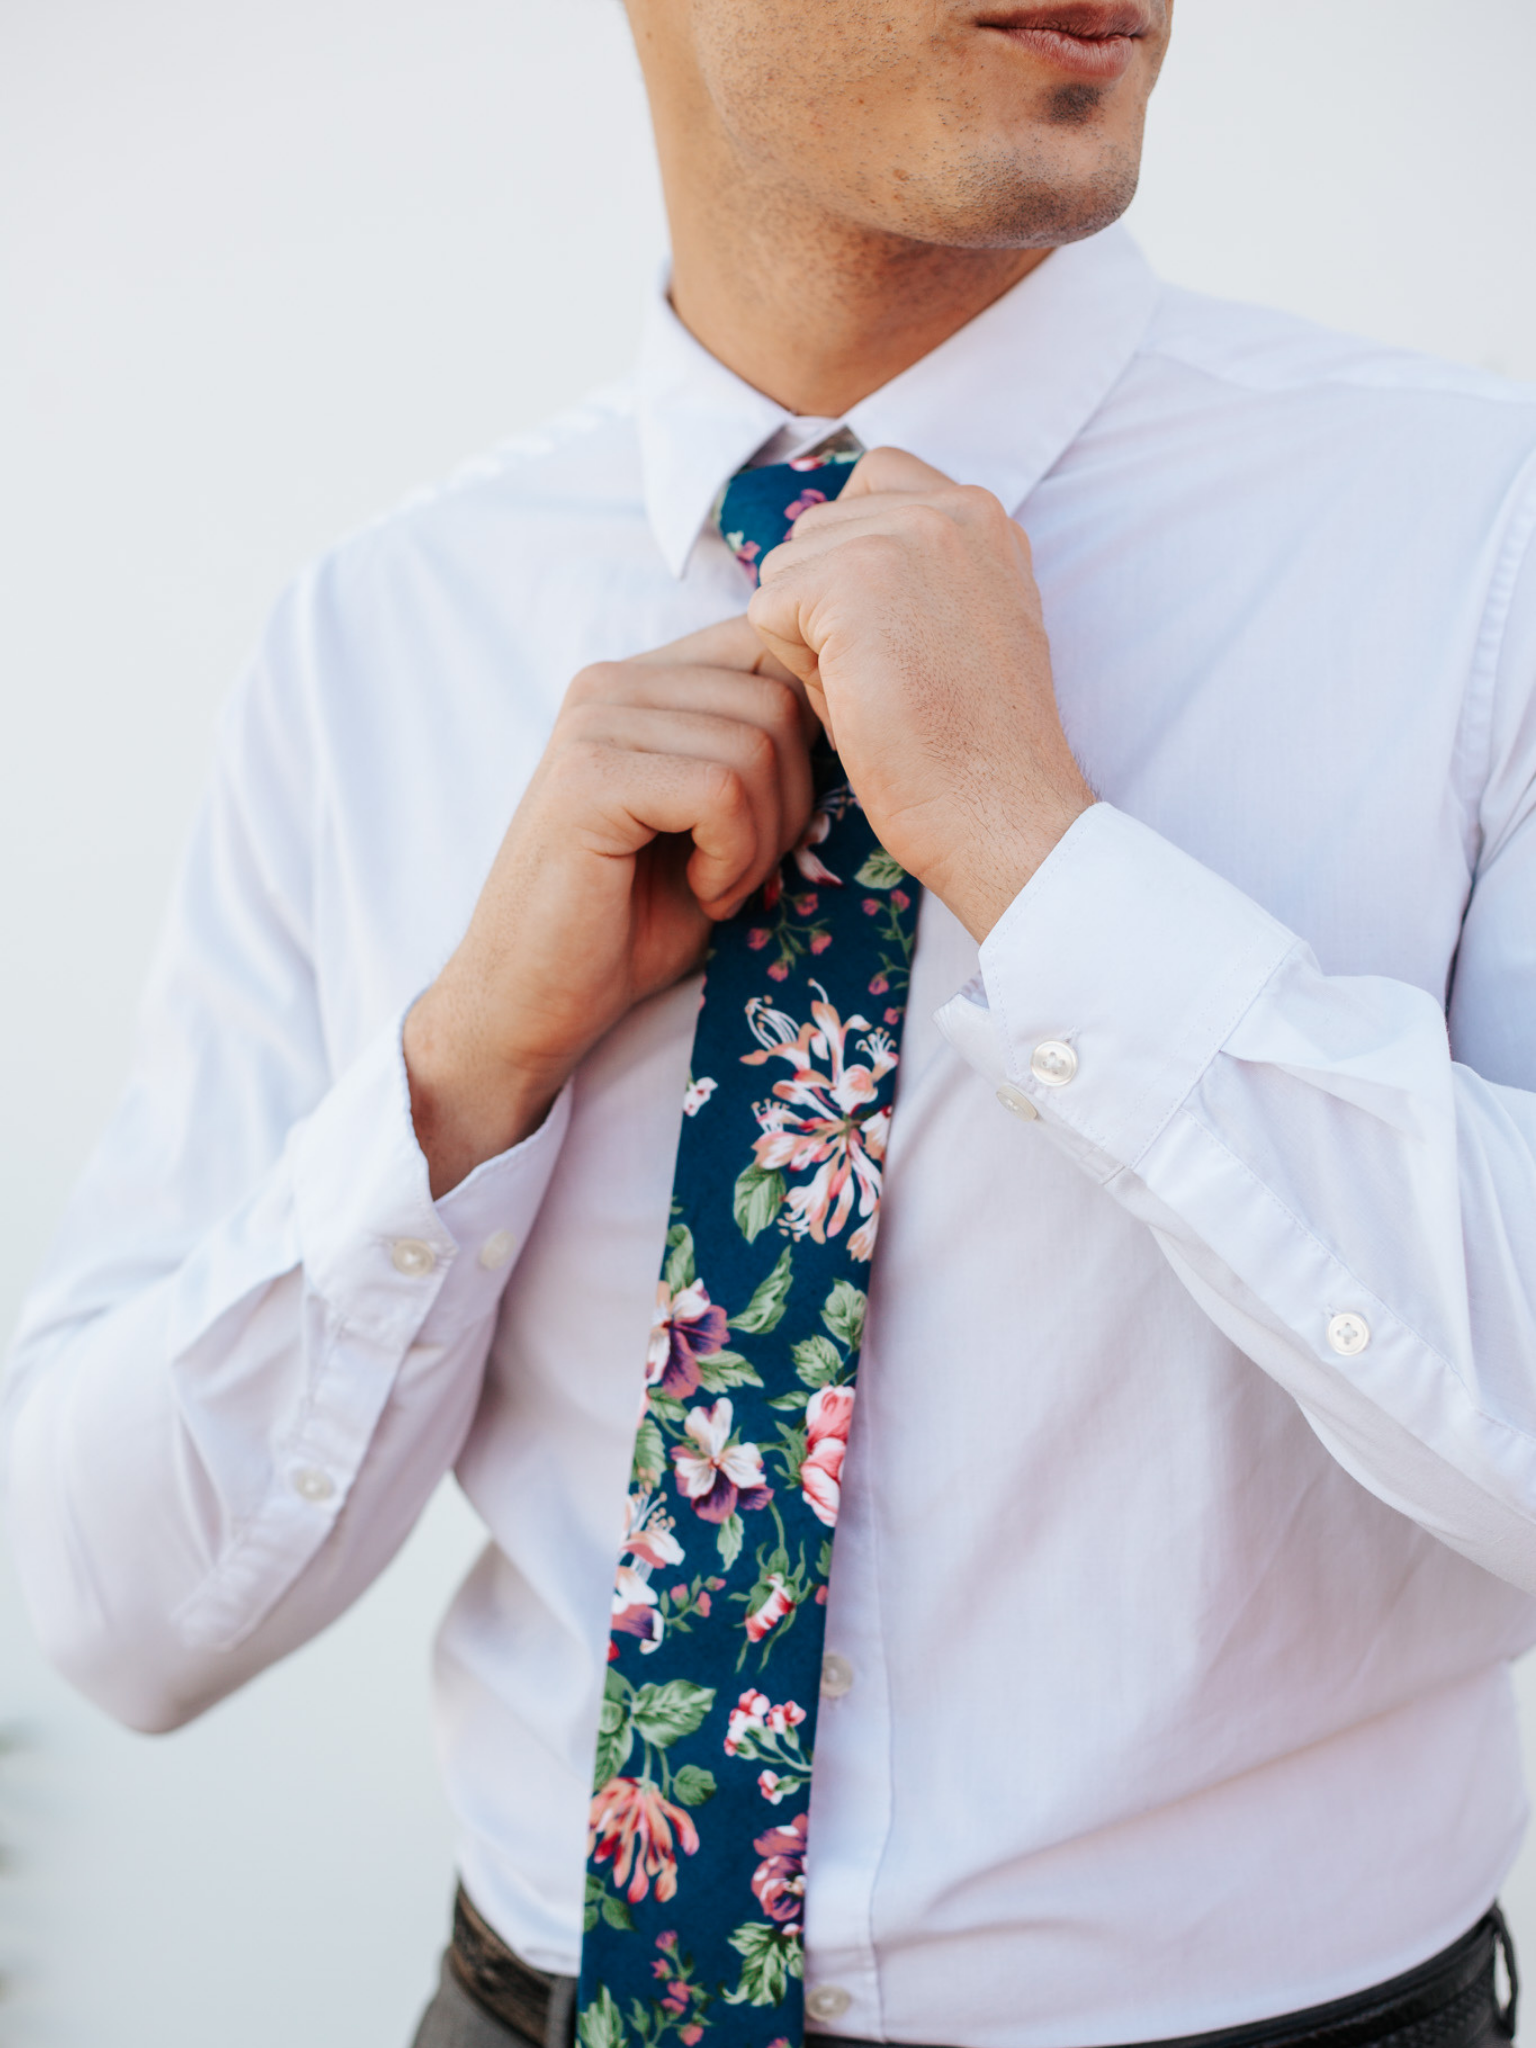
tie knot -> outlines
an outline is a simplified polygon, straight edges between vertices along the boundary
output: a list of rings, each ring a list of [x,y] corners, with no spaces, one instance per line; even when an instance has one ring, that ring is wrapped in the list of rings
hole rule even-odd
[[[797,517],[814,505],[837,498],[864,449],[848,428],[842,428],[814,448],[790,461],[743,468],[730,479],[717,502],[713,517],[725,540],[755,587],[762,558],[786,539]]]

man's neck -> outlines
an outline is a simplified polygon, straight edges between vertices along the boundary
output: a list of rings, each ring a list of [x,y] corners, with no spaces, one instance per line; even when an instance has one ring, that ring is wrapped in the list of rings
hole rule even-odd
[[[951,248],[911,241],[828,220],[789,197],[757,193],[753,207],[743,205],[739,187],[669,192],[673,245],[672,304],[682,322],[709,351],[750,384],[796,414],[836,418],[935,348],[1036,267],[1050,251],[1036,248]]]

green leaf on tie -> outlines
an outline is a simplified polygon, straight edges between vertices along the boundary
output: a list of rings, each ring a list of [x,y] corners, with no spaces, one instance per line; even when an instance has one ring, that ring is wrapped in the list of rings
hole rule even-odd
[[[627,2048],[627,2035],[618,2006],[606,1986],[600,1986],[593,2001],[581,2011],[577,2023],[577,2036],[582,2048]]]
[[[739,1556],[744,1538],[744,1530],[741,1515],[734,1512],[720,1524],[717,1534],[717,1545],[724,1569],[729,1570]]]
[[[632,1727],[648,1742],[663,1750],[683,1736],[691,1734],[698,1728],[714,1701],[716,1689],[696,1685],[686,1680],[675,1679],[661,1685],[644,1684],[635,1692],[631,1708]]]
[[[681,1766],[672,1779],[672,1791],[675,1798],[685,1807],[697,1807],[713,1797],[717,1789],[716,1780],[708,1769],[692,1764]]]
[[[753,1160],[739,1175],[734,1186],[733,1215],[744,1236],[751,1242],[772,1223],[785,1199],[786,1187],[782,1174],[777,1169],[764,1169]]]
[[[728,1327],[750,1334],[766,1334],[775,1329],[782,1318],[792,1284],[792,1251],[786,1246],[770,1274],[758,1285],[745,1309],[729,1320]]]
[[[864,1292],[845,1279],[835,1283],[822,1309],[822,1321],[835,1337],[851,1351],[857,1351],[861,1345],[868,1298]]]
[[[809,1387],[818,1388],[834,1382],[843,1372],[843,1361],[827,1338],[814,1334],[791,1347],[797,1373],[802,1382]]]
[[[719,1394],[739,1385],[762,1386],[763,1382],[754,1368],[739,1354],[726,1351],[710,1354],[698,1354],[694,1360],[700,1384],[707,1392]]]
[[[866,888],[892,889],[906,879],[906,871],[882,848],[878,848],[865,859],[854,878],[856,883]]]
[[[633,1476],[636,1483],[644,1487],[656,1487],[666,1464],[665,1451],[661,1434],[654,1421],[648,1416],[641,1421],[637,1434],[633,1458]]]
[[[745,1923],[729,1936],[730,1943],[744,1958],[737,1990],[725,1994],[726,2003],[737,2004],[749,2001],[756,2006],[779,2004],[784,1999],[789,1977],[799,1978],[803,1971],[803,1952],[799,1938],[770,1923]]]
[[[665,1282],[675,1295],[692,1284],[696,1277],[693,1235],[686,1225],[678,1224],[669,1228],[667,1240],[669,1251],[664,1270]]]
[[[593,1789],[598,1790],[621,1771],[633,1747],[633,1728],[629,1701],[620,1689],[625,1684],[620,1675],[610,1668],[605,1681],[605,1696],[601,1704]]]

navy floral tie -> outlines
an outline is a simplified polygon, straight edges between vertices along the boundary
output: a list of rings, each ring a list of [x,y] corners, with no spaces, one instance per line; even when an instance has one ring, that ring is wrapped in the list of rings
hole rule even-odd
[[[692,2048],[711,2034],[722,2048],[800,2048],[807,1820],[829,1572],[855,1388],[919,890],[877,842],[830,751],[821,753],[813,820],[780,869],[737,917],[716,929],[696,1031],[616,1586],[591,1812],[577,2028],[581,2048]],[[860,451],[844,433],[796,462],[742,470],[725,489],[716,519],[749,576],[807,506],[838,496]]]

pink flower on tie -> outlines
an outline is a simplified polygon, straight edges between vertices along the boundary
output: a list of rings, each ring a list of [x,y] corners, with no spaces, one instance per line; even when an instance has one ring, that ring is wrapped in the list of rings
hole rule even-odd
[[[671,1517],[661,1511],[659,1500],[646,1490],[630,1495],[626,1504],[626,1531],[612,1599],[611,1630],[640,1638],[643,1653],[653,1652],[663,1639],[664,1623],[656,1593],[650,1582],[652,1572],[660,1566],[681,1564],[685,1553],[674,1535]]]
[[[689,1410],[683,1427],[692,1447],[677,1446],[672,1449],[678,1483],[697,1513],[705,1520],[721,1524],[733,1513],[763,1508],[771,1497],[757,1444],[739,1442],[731,1435],[733,1412],[731,1400],[723,1397],[708,1408],[699,1406]]]
[[[747,541],[743,532],[729,532],[724,535],[727,544],[755,586],[759,580],[757,560],[762,550],[756,541]]]
[[[654,1882],[656,1900],[665,1903],[677,1894],[677,1853],[696,1854],[700,1842],[694,1823],[684,1809],[667,1801],[654,1784],[625,1777],[613,1777],[594,1795],[591,1806],[588,1854],[598,1862],[612,1861],[615,1887],[625,1888],[631,1904],[646,1898]]]
[[[819,1520],[829,1527],[836,1527],[840,1504],[840,1481],[854,1402],[853,1388],[826,1386],[813,1393],[806,1410],[807,1454],[799,1473],[803,1497]]]
[[[691,1118],[705,1105],[716,1090],[718,1084],[714,1078],[704,1077],[696,1081],[690,1080],[685,1090],[683,1107],[685,1115]]]
[[[774,1921],[783,1922],[797,1919],[802,1909],[805,1888],[804,1871],[807,1825],[807,1815],[801,1814],[790,1824],[773,1828],[755,1840],[754,1846],[763,1860],[752,1878],[752,1888],[764,1912]]]
[[[770,1701],[766,1695],[754,1689],[749,1689],[740,1696],[738,1705],[729,1715],[727,1732],[723,1742],[726,1755],[734,1755],[741,1744],[754,1731],[761,1731],[765,1726],[765,1717],[770,1707]]]
[[[750,1643],[757,1644],[770,1634],[794,1609],[796,1602],[781,1573],[771,1573],[764,1582],[768,1590],[756,1609],[749,1609],[743,1627]]]
[[[792,857],[801,876],[811,884],[841,886],[841,879],[830,870],[811,849],[825,841],[829,835],[832,821],[829,812],[817,809],[792,851]]]
[[[882,1166],[891,1116],[889,1106],[876,1108],[878,1083],[898,1065],[895,1043],[889,1032],[858,1015],[843,1020],[818,983],[810,1023],[802,1025],[757,997],[747,1003],[747,1018],[760,1049],[742,1056],[747,1065],[781,1057],[791,1066],[791,1075],[774,1083],[770,1100],[753,1106],[762,1134],[754,1143],[755,1163],[766,1172],[812,1175],[808,1182],[787,1191],[781,1225],[792,1237],[824,1242],[844,1230],[856,1202],[863,1221],[848,1237],[848,1254],[859,1261],[871,1257],[878,1224]],[[848,1058],[850,1033],[866,1032],[856,1043],[868,1062]]]
[[[784,508],[784,516],[791,524],[814,505],[827,502],[826,494],[812,488],[807,488]]]

